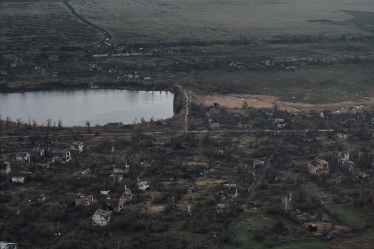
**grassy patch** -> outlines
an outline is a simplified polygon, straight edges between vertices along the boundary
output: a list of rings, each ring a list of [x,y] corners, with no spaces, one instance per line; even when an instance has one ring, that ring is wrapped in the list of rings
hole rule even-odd
[[[281,248],[304,248],[301,246],[306,246],[305,248],[316,248],[319,244],[318,245],[313,242],[305,242],[301,243],[302,241],[306,241],[307,237],[300,234],[293,230],[291,225],[286,221],[282,220],[284,227],[287,230],[282,234],[275,235],[275,231],[274,229],[277,225],[278,221],[266,216],[261,212],[259,212],[250,214],[244,212],[240,218],[239,217],[240,222],[236,222],[231,224],[230,229],[233,235],[233,243],[237,246],[234,248],[266,248],[268,247],[267,243],[273,244],[274,248],[278,248],[276,245],[282,245],[278,247]],[[255,237],[256,231],[266,231],[265,240],[264,242],[256,241]],[[292,247],[292,246],[300,244],[300,247]],[[230,248],[230,246],[226,246],[225,248]]]
[[[348,205],[343,204],[341,205],[334,205],[330,206],[330,208],[341,216],[348,224],[352,224],[355,223],[360,224],[361,216],[362,218],[362,213],[358,210],[356,210],[348,206]]]
[[[350,65],[348,66],[308,67],[306,67],[294,72],[269,70],[239,72],[217,71],[204,72],[200,74],[199,79],[221,88],[226,88],[233,91],[276,96],[289,101],[303,101],[314,104],[321,103],[327,103],[343,101],[358,97],[355,93],[372,91],[373,89],[371,78],[373,77],[374,67],[370,65],[368,66]]]

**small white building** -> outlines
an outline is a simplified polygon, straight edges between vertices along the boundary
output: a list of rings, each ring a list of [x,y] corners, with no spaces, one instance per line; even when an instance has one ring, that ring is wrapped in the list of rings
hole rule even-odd
[[[75,152],[79,153],[83,152],[83,148],[84,146],[83,142],[78,141],[76,142],[72,142],[72,144],[70,150],[73,151],[77,151]]]
[[[19,248],[17,247],[18,243],[13,243],[2,241],[0,241],[0,249],[15,249]]]
[[[111,219],[111,215],[112,211],[108,211],[100,209],[98,209],[94,214],[92,218],[93,222],[93,225],[102,226],[108,225],[109,224]]]
[[[148,181],[139,181],[139,180],[138,178],[138,183],[137,183],[139,190],[145,190],[149,188],[150,186],[150,182]]]
[[[25,179],[25,177],[19,176],[16,176],[12,177],[12,182],[17,183],[24,183]]]
[[[110,191],[111,190],[102,190],[101,189],[100,194],[106,195],[109,195]]]

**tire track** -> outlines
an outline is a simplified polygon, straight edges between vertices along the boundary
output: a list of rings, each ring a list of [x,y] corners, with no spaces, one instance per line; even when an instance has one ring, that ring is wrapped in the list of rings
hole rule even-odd
[[[111,39],[111,35],[105,30],[90,22],[85,19],[76,13],[73,7],[72,7],[66,0],[62,2],[68,7],[72,14],[78,18],[80,20],[90,26],[94,28],[103,34],[105,37],[101,42],[108,46],[111,45],[109,42]]]

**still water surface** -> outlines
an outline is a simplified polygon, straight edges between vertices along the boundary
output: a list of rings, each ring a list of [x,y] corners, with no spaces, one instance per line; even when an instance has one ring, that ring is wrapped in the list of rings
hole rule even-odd
[[[29,117],[36,120],[38,124],[42,123],[46,124],[46,120],[50,118],[57,123],[61,118],[63,126],[85,126],[88,120],[92,126],[97,124],[104,125],[110,122],[122,122],[125,124],[132,124],[135,119],[139,120],[143,116],[147,122],[152,117],[156,119],[165,119],[173,116],[173,94],[165,91],[150,92],[106,89],[92,89],[88,90],[56,91],[16,93],[0,93],[0,113],[3,120],[7,117],[11,117],[13,121],[19,118],[28,122]]]

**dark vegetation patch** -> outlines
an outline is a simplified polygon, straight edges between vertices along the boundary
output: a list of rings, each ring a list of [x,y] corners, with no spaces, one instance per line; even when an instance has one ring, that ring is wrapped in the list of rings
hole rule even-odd
[[[20,43],[25,42],[34,47],[46,46],[56,44],[64,45],[79,44],[98,44],[102,39],[102,34],[78,19],[70,13],[66,6],[61,6],[52,2],[35,3],[40,5],[40,14],[24,15],[15,15],[7,12],[7,10],[2,11],[2,15],[0,19],[0,24],[2,27],[0,39],[2,43]],[[11,9],[35,8],[31,2],[22,2],[13,4]],[[57,8],[60,10],[57,18],[55,12]],[[64,11],[60,11],[62,7]]]
[[[314,19],[312,20],[307,20],[307,22],[318,23],[334,23],[334,21],[327,19]]]
[[[349,15],[353,16],[353,19],[351,20],[357,28],[374,33],[374,12],[360,11],[346,10],[342,10],[340,11]]]

